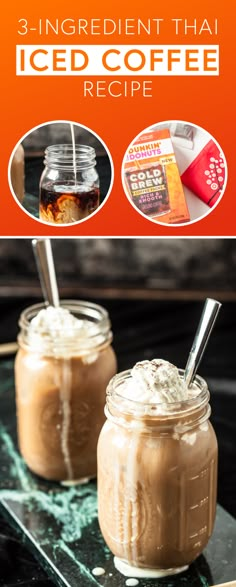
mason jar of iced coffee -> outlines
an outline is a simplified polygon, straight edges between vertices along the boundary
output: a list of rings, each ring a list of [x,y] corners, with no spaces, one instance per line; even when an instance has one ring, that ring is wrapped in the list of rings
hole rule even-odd
[[[96,168],[96,153],[93,147],[85,145],[75,145],[74,150],[72,145],[68,144],[61,144],[48,146],[45,152],[45,157],[44,161],[45,167],[40,180],[40,219],[46,222],[55,224],[65,224],[77,222],[87,217],[98,208],[100,195],[99,184],[99,177]]]
[[[96,477],[96,450],[98,437],[105,419],[104,410],[106,387],[110,379],[116,372],[116,361],[114,352],[111,346],[112,338],[111,325],[107,311],[101,306],[85,301],[69,301],[62,301],[59,308],[37,304],[28,308],[21,314],[19,322],[20,330],[18,338],[19,348],[15,364],[15,372],[18,442],[21,453],[30,469],[38,475],[51,480],[79,480]]]
[[[125,576],[142,577],[158,577],[181,572],[202,552],[210,537],[213,529],[216,507],[217,465],[217,442],[212,426],[209,421],[210,412],[208,387],[203,379],[197,375],[189,390],[184,381],[182,371],[165,361],[154,360],[137,363],[133,369],[116,375],[108,385],[105,411],[107,419],[101,432],[98,444],[98,502],[100,527],[105,540],[115,557],[115,565]]]

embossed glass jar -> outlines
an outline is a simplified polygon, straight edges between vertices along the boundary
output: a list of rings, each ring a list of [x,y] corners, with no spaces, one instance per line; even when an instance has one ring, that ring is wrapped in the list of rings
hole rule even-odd
[[[15,374],[18,440],[21,453],[30,469],[35,473],[45,478],[53,480],[77,480],[96,476],[96,449],[98,437],[105,419],[104,406],[106,387],[110,379],[116,372],[116,359],[111,345],[112,337],[110,321],[107,311],[101,306],[85,301],[66,300],[61,302],[61,306],[67,309],[78,319],[90,322],[89,336],[70,333],[69,337],[65,327],[59,337],[54,338],[40,331],[32,333],[30,326],[31,321],[45,305],[37,304],[28,308],[21,314],[19,322],[20,332],[18,337],[19,349],[15,363]]]
[[[105,411],[107,418],[100,435],[98,443],[98,506],[100,527],[105,540],[116,558],[115,563],[118,569],[128,576],[160,576],[182,572],[202,552],[210,537],[213,529],[216,507],[217,471],[217,441],[209,417],[211,412],[209,404],[209,393],[206,382],[197,375],[193,383],[198,395],[186,401],[163,404],[145,404],[122,397],[122,386],[131,379],[130,370],[115,376],[109,383]],[[183,376],[183,371],[178,372]]]
[[[93,147],[85,145],[76,145],[74,152],[72,145],[63,144],[47,146],[44,162],[45,167],[40,180],[40,205],[39,209],[40,219],[47,223],[58,224],[68,224],[80,221],[92,214],[98,208],[100,201],[100,182],[96,167],[96,153]]]

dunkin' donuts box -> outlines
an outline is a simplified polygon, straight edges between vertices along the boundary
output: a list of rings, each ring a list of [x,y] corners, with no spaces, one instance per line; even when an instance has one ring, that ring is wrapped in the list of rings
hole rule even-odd
[[[140,135],[137,140],[132,143],[127,152],[124,164],[124,179],[127,193],[132,202],[142,213],[151,218],[160,222],[170,224],[188,222],[190,218],[172,144],[169,129],[148,131]]]

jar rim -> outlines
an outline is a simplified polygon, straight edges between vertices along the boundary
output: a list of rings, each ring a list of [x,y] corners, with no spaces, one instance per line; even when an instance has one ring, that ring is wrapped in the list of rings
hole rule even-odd
[[[39,327],[34,328],[34,333],[30,329],[30,325],[33,318],[38,314],[40,310],[46,309],[49,305],[45,303],[38,303],[27,307],[21,313],[19,319],[20,332],[18,336],[18,342],[37,351],[41,348],[43,353],[45,350],[50,354],[63,353],[63,348],[67,348],[73,355],[73,350],[77,349],[90,352],[92,348],[100,348],[110,343],[112,339],[111,325],[108,312],[104,307],[94,303],[83,300],[78,300],[64,299],[60,301],[60,307],[69,310],[72,315],[81,320],[89,321],[92,326],[86,334],[84,332],[79,333],[76,324],[73,326],[59,328],[60,332],[62,336],[56,337],[54,333],[45,334],[45,328]],[[89,342],[88,346],[85,341]],[[34,334],[36,335],[34,342]]]
[[[62,144],[49,145],[45,150],[45,155],[48,154],[51,156],[55,155],[56,156],[62,155],[61,151],[65,150],[65,153],[63,153],[63,157],[66,157],[68,151],[68,156],[73,156],[74,150],[73,145],[70,143],[60,143]],[[75,144],[75,153],[81,156],[87,157],[90,156],[94,156],[95,158],[96,153],[94,147],[87,145],[79,144]]]
[[[174,416],[177,414],[184,413],[199,408],[208,402],[210,396],[207,383],[200,375],[196,374],[193,383],[201,390],[194,396],[185,400],[170,402],[143,402],[128,398],[118,392],[117,387],[122,385],[127,378],[131,379],[131,368],[115,375],[110,381],[107,388],[107,401],[108,407],[112,407],[119,411],[119,401],[122,405],[121,410],[123,413],[135,416],[146,416],[149,418],[162,418],[166,418],[168,416]],[[184,369],[177,369],[182,379],[184,374]]]
[[[76,309],[77,311],[82,310],[88,318],[88,311],[86,314],[86,309],[91,312],[91,317],[95,319],[95,321],[97,316],[97,323],[102,327],[110,327],[110,322],[109,315],[106,309],[102,306],[98,304],[84,300],[62,299],[60,301],[60,306],[67,309],[73,313]],[[28,327],[31,321],[38,313],[41,309],[45,309],[50,305],[45,302],[41,302],[27,307],[21,312],[19,320],[19,327]]]
[[[44,164],[49,167],[56,169],[67,171],[74,171],[76,166],[76,171],[84,171],[88,169],[92,168],[96,166],[96,151],[92,146],[80,144],[76,144],[74,149],[71,143],[63,144],[49,145],[46,149],[44,155],[45,155]]]

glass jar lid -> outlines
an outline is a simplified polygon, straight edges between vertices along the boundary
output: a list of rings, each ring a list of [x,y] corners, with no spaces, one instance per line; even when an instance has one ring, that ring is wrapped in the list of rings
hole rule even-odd
[[[95,150],[93,147],[85,145],[75,145],[75,150],[73,150],[72,144],[59,144],[55,145],[48,146],[45,151],[45,155],[44,164],[50,168],[68,171],[74,171],[76,166],[76,171],[82,171],[89,168],[96,166],[96,155]]]

